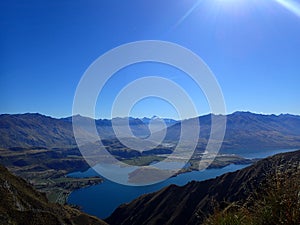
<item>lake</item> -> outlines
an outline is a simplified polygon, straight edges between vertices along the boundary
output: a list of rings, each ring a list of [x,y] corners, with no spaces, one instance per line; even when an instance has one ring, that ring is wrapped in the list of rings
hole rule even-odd
[[[171,184],[184,185],[193,180],[201,181],[219,176],[225,173],[235,171],[245,167],[248,165],[234,165],[232,164],[223,168],[213,169],[207,169],[203,171],[196,171],[180,174],[176,177],[172,177],[162,182],[156,184],[145,186],[127,186],[115,183],[105,179],[103,183],[93,186],[77,190],[71,193],[68,199],[68,203],[81,206],[83,211],[92,215],[94,215],[100,218],[107,218],[114,210],[117,207],[121,204],[129,202],[134,199],[143,194],[154,192],[159,190]],[[278,150],[254,151],[250,153],[232,152],[233,153],[238,154],[246,158],[262,158],[282,152],[294,151],[296,149],[284,149],[282,150]],[[97,176],[98,174],[91,168],[84,172],[75,172],[68,175],[72,177],[84,177]]]

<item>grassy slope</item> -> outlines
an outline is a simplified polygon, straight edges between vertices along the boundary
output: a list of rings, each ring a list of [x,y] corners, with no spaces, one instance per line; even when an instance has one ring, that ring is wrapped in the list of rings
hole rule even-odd
[[[214,213],[207,218],[204,222],[205,225],[221,225],[219,224],[227,225],[259,225],[263,224],[274,225],[280,224],[291,225],[296,225],[300,224],[300,171],[297,170],[292,173],[288,172],[278,173],[275,176],[269,177],[259,190],[253,192],[245,202],[238,202],[226,203],[229,205],[223,209],[220,209],[217,205]]]
[[[94,217],[90,216],[68,206],[62,206],[57,204],[49,203],[45,195],[34,190],[32,186],[22,179],[13,175],[4,167],[0,166],[0,224],[15,225],[21,224],[24,225],[52,225],[59,224],[57,225],[72,224],[104,224],[106,223]]]
[[[225,174],[216,178],[200,182],[193,181],[181,187],[175,185],[171,185],[157,192],[144,195],[134,200],[130,203],[119,206],[107,220],[107,222],[113,225],[144,225],[149,224],[153,225],[166,224],[179,225],[184,224],[189,225],[202,224],[206,217],[217,209],[223,210],[228,204],[236,202],[245,203],[255,192],[260,197],[268,191],[265,187],[269,180],[274,178],[279,174],[288,174],[287,179],[292,174],[296,175],[295,180],[300,180],[300,174],[295,172],[300,170],[300,150],[298,151],[280,154],[261,160],[246,168],[235,172]],[[299,184],[296,189],[300,190]]]

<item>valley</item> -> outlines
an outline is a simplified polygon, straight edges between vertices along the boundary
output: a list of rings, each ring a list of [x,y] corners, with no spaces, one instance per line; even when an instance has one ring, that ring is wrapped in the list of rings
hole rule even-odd
[[[48,201],[65,205],[66,203],[82,207],[84,211],[102,218],[109,216],[116,207],[123,203],[131,201],[143,194],[159,190],[173,184],[183,185],[192,180],[202,181],[244,168],[252,164],[256,165],[258,158],[270,151],[270,155],[282,151],[290,151],[300,147],[300,117],[289,115],[262,115],[244,112],[238,112],[227,116],[227,129],[223,145],[218,155],[212,155],[205,153],[205,148],[210,132],[210,120],[213,114],[191,119],[189,123],[196,119],[200,119],[201,129],[199,139],[195,151],[189,160],[189,153],[182,151],[178,154],[173,154],[180,131],[181,122],[172,120],[168,125],[164,141],[149,151],[142,152],[128,148],[114,136],[110,120],[96,120],[97,129],[103,145],[108,152],[120,161],[130,166],[145,166],[146,170],[139,169],[128,173],[126,177],[121,178],[126,182],[133,184],[142,184],[149,181],[144,174],[157,165],[161,165],[161,170],[170,177],[166,181],[144,188],[119,186],[100,176],[91,169],[77,146],[72,130],[71,118],[57,119],[37,114],[0,115],[0,164],[4,165],[13,173],[23,178],[38,190],[46,194]],[[130,118],[130,126],[134,133],[139,134],[144,138],[149,131],[147,127],[148,120],[144,119],[145,123],[139,119]],[[85,147],[98,156],[99,142],[91,142]],[[99,197],[97,206],[91,203],[94,199],[87,200],[89,195]],[[76,116],[76,120],[87,120],[91,122],[90,118]],[[82,130],[86,137],[92,136],[86,128]],[[120,126],[125,123],[126,119],[118,119]],[[136,141],[131,137],[126,137],[131,142]],[[97,157],[95,163],[91,166],[97,166]],[[215,157],[211,163],[211,156]],[[118,198],[112,197],[119,194]]]
[[[22,177],[32,184],[36,189],[46,193],[50,201],[65,204],[70,193],[74,190],[103,183],[103,179],[96,174],[92,177],[84,178],[73,178],[66,176],[70,173],[77,171],[86,171],[90,166],[87,164],[77,148],[67,149],[49,149],[36,147],[32,149],[28,148],[22,148],[0,149],[0,164],[4,165],[15,174]],[[120,160],[129,165],[144,166],[151,165],[151,163],[160,161],[166,158],[166,155],[147,155],[142,156],[121,158],[118,154],[116,157]],[[208,168],[221,168],[233,163],[234,164],[249,164],[253,162],[253,160],[249,160],[233,155],[219,155]],[[197,162],[201,159],[202,154],[199,154],[190,160],[189,165],[180,170],[176,175],[183,173],[190,172],[194,170],[199,170]],[[131,175],[129,182],[141,182],[137,178]],[[179,160],[179,158],[171,159],[171,161],[175,162]],[[170,174],[171,175],[173,170],[169,170]]]
[[[257,224],[276,224],[276,221],[289,221],[283,224],[296,224],[300,222],[299,199],[300,175],[299,171],[300,165],[300,150],[292,152],[278,154],[259,161],[248,167],[234,172],[226,173],[213,179],[209,179],[200,182],[192,181],[183,186],[170,185],[156,192],[143,195],[128,203],[120,205],[106,220],[109,224],[127,225],[165,224],[181,225],[184,224],[190,225],[195,224],[223,224],[219,221],[228,221],[224,224],[252,224],[250,219],[261,222]],[[266,210],[270,209],[275,211],[269,211],[259,212],[260,209]],[[254,215],[242,214],[246,211]],[[236,211],[225,211],[230,208]],[[260,206],[255,203],[261,201]],[[292,214],[286,215],[287,212],[292,212]],[[226,217],[226,215],[233,215],[230,217]],[[218,215],[219,211],[223,214]],[[284,193],[283,197],[280,193]],[[215,217],[212,216],[216,213]]]
[[[80,170],[85,170],[89,167],[76,149],[51,150],[43,148],[26,149],[22,148],[16,149],[0,149],[0,164],[6,166],[10,171],[26,180],[37,189],[45,193],[51,202],[56,202],[61,204],[65,204],[68,197],[71,192],[77,189],[98,184],[103,182],[103,179],[98,176],[87,178],[72,178],[65,176],[70,172]]]

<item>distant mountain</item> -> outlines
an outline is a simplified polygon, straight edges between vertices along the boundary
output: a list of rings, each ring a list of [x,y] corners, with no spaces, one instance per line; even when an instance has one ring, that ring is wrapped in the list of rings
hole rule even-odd
[[[156,116],[154,116],[150,118],[145,117],[140,120],[142,120],[144,124],[148,124],[151,122],[149,121],[158,120],[163,120],[165,123],[167,127],[171,126],[179,122],[180,121],[172,119],[164,118],[160,118]]]
[[[248,112],[237,112],[232,114],[227,117],[227,125],[225,139],[223,145],[223,149],[228,149],[233,148],[237,149],[241,148],[245,149],[280,148],[289,148],[300,147],[300,116],[296,116],[287,114],[282,114],[278,116],[274,115],[265,115],[255,114]]]
[[[99,119],[95,120],[88,117],[84,117],[79,115],[74,115],[76,116],[64,118],[60,119],[68,122],[72,124],[72,119],[78,122],[78,123],[85,131],[89,132],[89,126],[93,123],[96,125],[98,133],[101,137],[101,139],[108,139],[115,138],[115,133],[112,125],[121,127],[126,126],[129,124],[130,127],[132,132],[135,136],[142,137],[149,136],[150,132],[147,125],[143,123],[143,121],[137,118],[127,117],[129,118],[113,118],[112,120],[104,119]]]
[[[274,115],[268,115],[256,114],[248,112],[236,112],[227,116],[227,123],[225,137],[222,146],[222,150],[225,152],[233,150],[257,150],[261,149],[296,148],[300,147],[300,116],[286,114],[282,114],[278,116]],[[205,147],[211,131],[211,117],[225,117],[222,115],[214,115],[210,114],[208,115],[202,116],[183,121],[181,123],[194,123],[197,119],[200,124],[200,137],[198,147],[203,150]],[[176,141],[180,138],[181,122],[167,128],[167,132],[166,141]]]
[[[275,115],[264,115],[247,112],[237,112],[227,116],[227,125],[225,137],[222,147],[223,152],[235,149],[240,150],[256,150],[270,148],[276,149],[281,148],[295,148],[300,147],[300,116],[286,114],[277,116]],[[59,147],[75,147],[76,143],[73,134],[72,121],[71,117],[59,119],[53,118],[39,114],[35,114],[27,113],[28,114],[7,115],[9,114],[0,115],[0,147],[4,148],[19,147],[44,147],[48,148]],[[115,135],[112,126],[113,123],[120,127],[127,125],[129,119],[129,123],[132,133],[139,137],[147,137],[150,133],[148,126],[150,119],[148,118],[138,119],[134,118],[116,118],[112,120],[103,119],[95,120],[77,115],[73,119],[83,124],[79,131],[87,140],[92,136],[88,128],[84,127],[84,123],[95,123],[101,139],[115,139]],[[182,121],[177,121],[166,119],[164,120],[168,126],[166,132],[165,143],[177,142],[180,136],[181,128],[181,123],[192,124],[199,119],[201,129],[198,150],[204,150],[208,139],[210,135],[211,121],[211,117],[224,117],[221,115],[207,115]],[[194,132],[191,125],[190,132]],[[125,132],[125,137],[130,136]],[[158,118],[153,118],[154,122]]]
[[[143,122],[141,119],[129,117],[130,118],[113,118],[111,121],[111,123],[115,126],[120,126],[120,127],[124,126],[128,126],[128,121],[132,132],[132,134],[138,137],[146,137],[150,135],[150,131],[147,125],[148,124],[143,123]],[[126,133],[127,134],[123,134],[126,138],[126,136],[131,137],[131,136]],[[99,123],[98,124],[98,129],[101,127]],[[98,122],[102,120],[97,120]],[[99,134],[102,134],[99,132],[98,130]]]
[[[6,168],[0,166],[0,224],[11,225],[41,225],[39,224],[48,225],[65,225],[70,224],[79,225],[84,224],[103,225],[107,223],[95,217],[88,215],[68,206],[64,206],[57,204],[49,203],[45,195],[33,189],[34,188],[24,180],[11,174]]]
[[[15,147],[33,147],[31,146],[39,147],[37,146],[46,147],[58,147],[73,146],[76,144],[75,140],[73,136],[72,124],[64,120],[56,119],[46,116],[39,114],[25,113],[27,114],[22,114],[10,115],[8,114],[0,115],[0,147],[4,148]]]
[[[4,148],[21,147],[44,147],[48,148],[59,147],[75,147],[76,143],[73,132],[72,121],[72,117],[58,119],[36,113],[28,113],[24,114],[18,114],[12,115],[6,114],[0,115],[0,147]],[[114,139],[115,137],[114,131],[112,127],[112,120],[101,119],[93,121],[93,119],[77,115],[73,118],[83,125],[79,129],[79,131],[83,137],[89,138],[92,137],[89,127],[87,128],[84,126],[87,124],[96,123],[97,130],[102,139]],[[144,137],[150,134],[148,127],[140,119],[129,118],[130,127],[134,135]],[[127,125],[127,118],[117,118],[113,120],[115,124],[121,127]]]
[[[280,154],[261,160],[251,166],[235,172],[227,173],[214,179],[199,182],[193,181],[181,187],[175,185],[171,185],[157,192],[143,195],[129,203],[119,206],[106,221],[112,225],[162,225],[181,225],[183,224],[188,225],[201,224],[208,215],[214,213],[216,209],[221,210],[231,203],[238,202],[242,204],[248,200],[250,196],[256,196],[262,198],[264,194],[270,190],[264,190],[262,185],[269,185],[270,181],[278,178],[277,182],[282,182],[282,178],[289,179],[293,176],[294,181],[300,181],[300,175],[299,171],[300,163],[300,150],[298,151]],[[294,188],[299,191],[300,186]],[[298,194],[296,192],[296,199]]]

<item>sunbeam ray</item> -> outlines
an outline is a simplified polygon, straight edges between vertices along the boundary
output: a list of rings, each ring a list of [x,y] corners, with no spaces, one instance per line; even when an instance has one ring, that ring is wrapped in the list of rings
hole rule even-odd
[[[274,0],[278,3],[287,9],[292,12],[297,16],[300,17],[300,3],[293,0]]]
[[[173,27],[174,28],[175,28],[181,24],[195,9],[199,6],[202,1],[203,0],[198,0],[185,14],[181,17]]]

